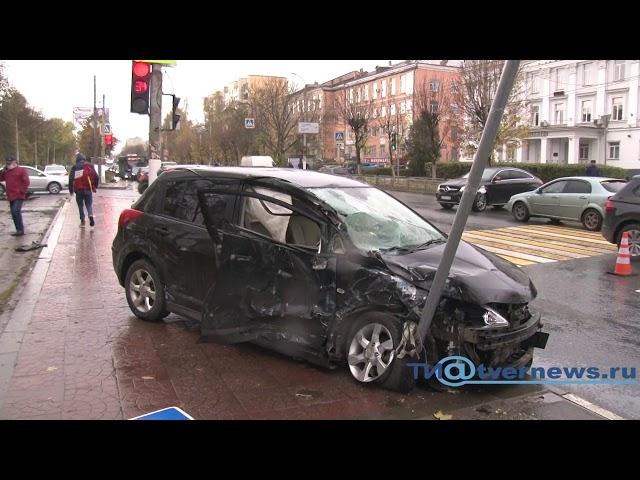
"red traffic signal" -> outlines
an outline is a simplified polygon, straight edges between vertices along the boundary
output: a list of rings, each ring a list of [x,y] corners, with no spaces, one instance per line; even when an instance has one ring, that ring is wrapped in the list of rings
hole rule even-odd
[[[149,101],[151,72],[151,65],[147,63],[133,61],[132,66],[131,104],[130,112],[134,113],[142,114],[146,115],[149,114]]]
[[[105,145],[110,145],[113,143],[113,139],[112,134],[105,134],[104,137]]]

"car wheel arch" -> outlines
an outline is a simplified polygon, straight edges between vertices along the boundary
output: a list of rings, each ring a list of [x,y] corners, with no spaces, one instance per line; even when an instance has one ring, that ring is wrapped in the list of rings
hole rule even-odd
[[[615,231],[614,239],[617,245],[618,244],[619,244],[621,239],[622,231],[623,231],[625,227],[636,224],[636,225],[640,225],[640,221],[632,219],[628,219],[620,223],[617,227]]]
[[[151,258],[147,255],[139,251],[133,251],[128,253],[123,261],[122,266],[120,271],[121,285],[124,286],[125,278],[128,270],[135,261],[143,259],[151,263],[155,267],[156,265]],[[162,277],[161,273],[158,269],[158,274]]]

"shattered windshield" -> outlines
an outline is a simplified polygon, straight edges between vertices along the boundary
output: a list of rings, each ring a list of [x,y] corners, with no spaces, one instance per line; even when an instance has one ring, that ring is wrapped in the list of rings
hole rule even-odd
[[[335,209],[347,227],[347,232],[351,240],[357,248],[367,251],[378,251],[399,253],[403,251],[424,248],[433,243],[445,241],[445,237],[427,222],[389,195],[375,188],[363,187],[354,188],[314,188],[310,189],[315,195]]]

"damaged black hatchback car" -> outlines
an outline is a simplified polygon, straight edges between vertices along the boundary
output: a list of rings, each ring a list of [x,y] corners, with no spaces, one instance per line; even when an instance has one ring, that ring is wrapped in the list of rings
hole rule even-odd
[[[357,382],[385,384],[402,366],[397,353],[412,350],[402,334],[417,323],[446,242],[446,235],[402,203],[381,190],[347,178],[296,169],[201,167],[169,171],[159,177],[131,208],[122,212],[112,248],[113,264],[131,310],[139,318],[156,322],[172,312],[199,321],[202,337],[224,343],[251,342],[328,367],[346,365]],[[441,302],[422,350],[430,363],[456,353],[488,366],[526,367],[532,363],[534,346],[544,348],[547,335],[541,332],[540,318],[529,311],[528,304],[537,294],[528,276],[510,262],[461,241]]]

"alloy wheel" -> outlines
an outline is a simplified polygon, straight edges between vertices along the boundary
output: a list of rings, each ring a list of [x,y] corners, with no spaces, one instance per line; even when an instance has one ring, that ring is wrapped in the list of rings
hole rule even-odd
[[[640,256],[640,230],[628,230],[629,244],[629,252],[632,257],[636,257]]]
[[[395,352],[395,348],[390,331],[384,325],[377,323],[370,323],[361,328],[354,336],[350,345],[348,355],[348,360],[349,368],[354,378],[361,382],[367,383],[377,380],[387,369],[391,364],[394,358]]]
[[[593,230],[597,229],[600,222],[600,216],[597,212],[593,211],[590,211],[585,214],[584,219],[584,223],[585,227],[589,230]]]
[[[129,288],[131,298],[136,308],[140,311],[145,313],[150,311],[154,306],[156,298],[156,291],[154,282],[152,277],[147,271],[140,269],[135,271],[131,277]]]
[[[526,215],[526,207],[521,203],[517,203],[514,207],[514,213],[517,220],[522,221],[525,219]]]

